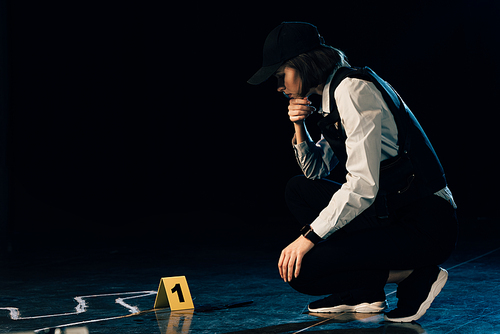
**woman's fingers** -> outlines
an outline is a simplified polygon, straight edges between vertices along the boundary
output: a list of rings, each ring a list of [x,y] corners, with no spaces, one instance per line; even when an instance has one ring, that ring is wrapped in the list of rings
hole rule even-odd
[[[303,254],[302,256],[298,256],[296,260],[295,267],[294,278],[297,278],[299,275],[302,262]]]
[[[311,102],[306,99],[291,99],[288,108],[288,114],[292,122],[302,121],[306,119],[309,115],[313,113],[317,109],[313,106],[309,106]]]
[[[295,241],[285,248],[281,253],[280,258],[278,264],[279,269],[281,278],[286,282],[290,282],[293,277],[297,278],[300,272],[303,257],[308,251],[314,247],[314,244],[309,240],[301,236]]]
[[[301,261],[295,252],[285,249],[282,253],[278,264],[280,276],[285,282],[289,282],[292,280],[293,276],[297,277],[298,273],[296,263],[300,265]],[[295,267],[295,273],[293,272]],[[300,266],[298,269],[300,270]]]
[[[284,261],[284,252],[282,252],[279,259],[278,266],[280,274],[280,276],[283,280],[284,278],[283,273],[283,269],[282,269]]]

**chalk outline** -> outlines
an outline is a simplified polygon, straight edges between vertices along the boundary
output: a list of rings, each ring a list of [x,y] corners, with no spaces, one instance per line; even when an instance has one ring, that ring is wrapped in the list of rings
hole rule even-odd
[[[119,304],[128,309],[131,314],[123,316],[113,317],[111,318],[95,319],[72,324],[60,325],[56,327],[66,327],[70,325],[89,323],[122,318],[142,313],[138,307],[127,304],[125,300],[140,298],[158,294],[157,291],[148,290],[148,291],[125,292],[117,293],[112,293],[78,296],[74,297],[74,299],[78,304],[75,308],[75,312],[62,313],[58,314],[44,315],[25,317],[21,317],[21,314],[18,308],[12,307],[0,307],[0,310],[5,310],[9,311],[10,317],[13,320],[25,320],[64,316],[75,315],[87,312],[87,307],[85,299],[92,298],[129,295],[135,295],[128,297],[115,299],[115,303]],[[35,330],[36,333],[50,328],[44,328],[42,329]]]
[[[140,311],[139,308],[130,305],[124,302],[125,299],[131,299],[140,298],[148,296],[157,294],[157,291],[140,291],[136,292],[117,293],[109,294],[104,294],[84,296],[80,298],[114,296],[128,294],[139,294],[141,295],[123,298],[119,298],[115,299],[115,303],[119,304],[129,309],[130,314],[126,315],[104,318],[94,319],[71,323],[68,323],[55,326],[38,329],[34,331],[36,333],[48,330],[48,329],[74,326],[105,321],[114,320],[135,316],[155,311],[155,309]]]

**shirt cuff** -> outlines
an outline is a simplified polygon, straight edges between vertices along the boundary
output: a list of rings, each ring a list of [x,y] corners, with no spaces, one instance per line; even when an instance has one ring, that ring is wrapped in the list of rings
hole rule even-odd
[[[329,226],[328,222],[324,221],[321,217],[317,217],[310,226],[314,231],[320,238],[325,239],[332,233],[334,232]]]

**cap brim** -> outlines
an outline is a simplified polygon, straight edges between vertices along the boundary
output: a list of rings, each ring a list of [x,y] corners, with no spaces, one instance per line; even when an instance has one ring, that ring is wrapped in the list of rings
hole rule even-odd
[[[283,63],[277,63],[279,64],[269,65],[271,66],[262,67],[247,81],[248,83],[253,85],[257,85],[262,83],[272,76],[279,68],[282,64]]]

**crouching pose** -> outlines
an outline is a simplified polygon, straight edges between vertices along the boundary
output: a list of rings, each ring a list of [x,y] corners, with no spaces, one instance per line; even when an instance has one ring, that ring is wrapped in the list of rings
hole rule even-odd
[[[387,307],[384,289],[385,283],[397,283],[398,306],[384,315],[387,321],[408,322],[420,319],[447,281],[448,273],[438,265],[447,259],[454,248],[457,236],[456,206],[447,184],[442,166],[432,146],[418,121],[393,88],[369,68],[350,67],[341,51],[325,44],[314,25],[298,22],[284,22],[270,32],[264,44],[263,66],[248,82],[252,84],[259,84],[274,75],[278,81],[278,90],[289,98],[288,114],[295,129],[293,144],[297,160],[304,174],[290,179],[286,189],[286,200],[291,211],[302,227],[298,238],[282,251],[278,264],[281,278],[299,292],[316,296],[327,296],[308,305],[311,312],[380,312]],[[316,109],[307,98],[312,94],[322,95],[321,119],[318,123],[322,136],[318,143],[312,142],[304,121]],[[346,167],[346,183],[340,184],[325,178],[335,166]]]

